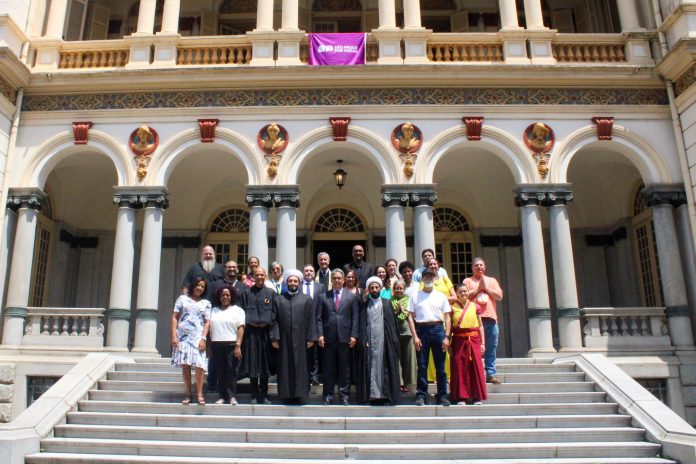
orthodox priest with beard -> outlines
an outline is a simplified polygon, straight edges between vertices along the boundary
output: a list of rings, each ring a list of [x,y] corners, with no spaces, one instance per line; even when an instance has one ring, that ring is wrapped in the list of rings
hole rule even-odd
[[[214,294],[212,290],[214,282],[225,279],[225,268],[220,264],[216,263],[214,247],[207,245],[201,251],[200,261],[192,265],[187,272],[183,280],[181,290],[181,294],[187,294],[189,286],[196,278],[201,277],[205,279],[207,283],[206,288],[206,292],[202,297],[210,301]]]
[[[380,297],[383,282],[377,277],[372,277],[367,280],[368,298],[361,306],[359,320],[359,334],[357,347],[358,365],[356,376],[357,388],[357,399],[359,403],[392,404],[398,403],[400,396],[399,333],[397,329],[396,320],[390,301]]]
[[[276,298],[277,308],[277,320],[279,332],[279,340],[273,340],[273,346],[279,349],[277,358],[278,362],[278,396],[287,404],[298,404],[309,395],[310,382],[307,363],[307,350],[312,348],[317,339],[316,320],[313,301],[309,296],[298,291],[302,280],[302,273],[298,270],[291,270],[286,273],[286,281],[287,291]]]

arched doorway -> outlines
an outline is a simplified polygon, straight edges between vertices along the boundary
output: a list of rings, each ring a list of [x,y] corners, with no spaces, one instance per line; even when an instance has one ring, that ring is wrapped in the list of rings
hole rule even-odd
[[[331,258],[333,268],[352,261],[352,249],[354,245],[359,244],[366,248],[367,240],[367,235],[363,221],[356,213],[346,207],[335,207],[327,210],[315,220],[312,236],[312,259],[317,267],[316,256],[319,252],[327,252]]]
[[[248,239],[250,215],[246,208],[234,207],[220,212],[211,222],[205,242],[210,245],[215,249],[216,257],[216,262],[223,264],[229,260],[233,260],[242,265],[247,262],[248,254]]]
[[[436,256],[443,267],[448,270],[452,282],[460,283],[471,274],[471,265],[475,251],[475,246],[474,236],[471,230],[469,222],[464,215],[458,209],[451,207],[438,207],[433,209],[433,224],[435,232]]]

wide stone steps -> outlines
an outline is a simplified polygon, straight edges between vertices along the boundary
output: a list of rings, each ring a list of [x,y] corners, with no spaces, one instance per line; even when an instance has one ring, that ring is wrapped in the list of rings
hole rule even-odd
[[[646,434],[601,391],[571,364],[551,364],[550,360],[520,359],[499,359],[500,385],[488,385],[490,399],[480,406],[413,406],[414,393],[404,395],[401,405],[389,407],[363,406],[325,406],[316,404],[321,400],[321,387],[312,387],[310,399],[302,406],[282,406],[276,397],[277,385],[271,382],[269,389],[273,405],[249,405],[248,380],[240,381],[237,406],[212,404],[217,398],[216,394],[206,394],[208,405],[181,405],[183,386],[180,369],[170,367],[168,359],[144,359],[131,363],[117,364],[77,406],[77,410],[68,414],[64,424],[57,425],[52,436],[41,441],[42,452],[26,457],[27,464],[203,464],[255,463],[260,464],[328,464],[357,460],[374,463],[485,464],[597,464],[671,464],[675,462],[660,457],[661,445],[647,441]],[[429,391],[435,394],[436,386],[430,385]]]

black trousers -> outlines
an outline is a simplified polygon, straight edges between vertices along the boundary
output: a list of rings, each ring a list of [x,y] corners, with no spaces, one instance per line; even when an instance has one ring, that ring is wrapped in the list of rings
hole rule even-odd
[[[349,377],[350,379],[350,367],[348,358],[349,346],[347,343],[340,343],[327,343],[322,351],[324,385],[323,390],[323,398],[330,399],[333,397],[336,380],[338,380],[339,392],[341,399],[348,399],[350,390]]]
[[[237,378],[237,369],[238,361],[234,356],[235,343],[222,342],[212,342],[212,346],[213,358],[217,380],[217,385],[219,396],[227,402],[229,402],[231,398],[236,396]]]
[[[268,377],[256,378],[258,377],[250,377],[250,386],[252,398],[256,398],[258,403],[262,403],[268,396],[268,385],[269,381]]]
[[[318,382],[321,373],[320,366],[319,352],[319,348],[316,342],[313,347],[307,350],[307,363],[310,382]]]

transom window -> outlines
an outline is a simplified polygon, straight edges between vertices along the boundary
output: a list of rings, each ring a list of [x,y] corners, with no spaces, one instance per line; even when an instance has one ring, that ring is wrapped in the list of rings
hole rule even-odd
[[[223,211],[211,222],[210,232],[236,233],[249,232],[249,213],[241,209],[234,208]]]
[[[364,232],[364,226],[360,218],[355,213],[348,209],[344,208],[333,208],[326,212],[317,220],[314,231],[317,232]]]
[[[474,256],[474,239],[469,222],[463,213],[451,207],[438,207],[433,210],[433,221],[436,243],[436,255],[442,266],[448,270],[452,282],[459,283],[471,273],[471,263]]]
[[[433,209],[433,216],[434,230],[437,232],[459,232],[470,231],[470,226],[465,216],[455,209],[446,207],[442,207]]]

